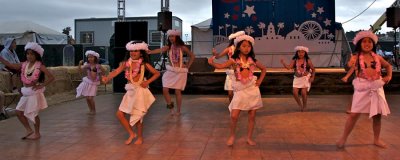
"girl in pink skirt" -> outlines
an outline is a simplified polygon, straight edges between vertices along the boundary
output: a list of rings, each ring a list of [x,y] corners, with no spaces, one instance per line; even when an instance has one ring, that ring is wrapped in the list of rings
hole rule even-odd
[[[356,48],[355,50],[357,54],[351,58],[349,64],[354,64],[351,70],[343,80],[347,82],[347,78],[352,74],[352,70],[356,72],[356,77],[353,81],[354,91],[352,102],[351,111],[346,122],[344,131],[342,136],[337,143],[337,148],[343,148],[346,141],[361,113],[369,113],[369,118],[373,119],[374,144],[379,147],[386,148],[386,144],[380,140],[381,122],[381,115],[386,115],[390,114],[390,110],[386,101],[383,86],[391,81],[392,75],[392,66],[380,56],[375,53],[376,49],[376,45],[378,38],[375,34],[370,31],[360,31],[356,36],[353,41]],[[381,75],[381,69],[382,67],[386,69],[387,74],[383,78]]]
[[[307,107],[307,92],[310,90],[311,84],[314,80],[315,76],[315,70],[313,64],[311,60],[308,56],[309,49],[306,47],[302,46],[298,46],[296,47],[295,48],[295,55],[292,59],[291,63],[288,65],[285,63],[283,59],[281,59],[281,62],[283,66],[289,70],[290,69],[294,69],[293,91],[293,95],[297,103],[300,108],[301,112],[305,111]],[[302,100],[303,101],[300,100],[299,95],[299,91],[301,92]]]
[[[13,69],[17,70],[21,70],[21,78],[23,85],[21,89],[22,96],[16,107],[17,112],[17,116],[20,121],[26,129],[26,135],[21,139],[31,139],[33,140],[41,138],[40,131],[40,120],[38,115],[40,110],[44,109],[48,107],[46,100],[44,96],[45,86],[52,82],[54,79],[53,75],[47,70],[42,61],[44,50],[39,44],[32,42],[28,42],[25,46],[25,50],[27,61],[20,63],[12,64],[0,57],[0,62]],[[31,127],[28,120],[32,121],[34,124],[34,132]],[[45,81],[45,74],[48,77]]]
[[[254,40],[251,36],[246,35],[242,35],[237,37],[234,41],[236,48],[231,60],[230,58],[226,63],[219,64],[213,62],[216,57],[212,57],[208,59],[208,63],[212,66],[219,69],[227,68],[232,66],[234,68],[235,76],[232,77],[232,84],[234,95],[229,107],[231,121],[230,126],[230,135],[226,143],[228,146],[232,146],[234,142],[235,138],[235,131],[240,112],[243,111],[248,111],[248,120],[247,143],[250,145],[256,145],[256,143],[252,137],[255,121],[256,111],[262,107],[263,107],[260,90],[259,91],[259,87],[263,80],[266,74],[266,67],[261,63],[255,59],[255,55],[253,50]],[[253,74],[256,67],[261,69],[261,74],[259,79],[255,76]]]
[[[167,108],[171,110],[171,115],[175,115],[174,110],[174,105],[172,101],[170,96],[169,89],[175,89],[176,100],[177,106],[176,115],[180,115],[181,111],[182,99],[182,92],[185,88],[187,81],[187,73],[195,58],[194,54],[186,47],[180,36],[181,32],[177,30],[173,29],[167,31],[168,41],[167,45],[162,48],[153,50],[148,52],[148,54],[155,54],[164,52],[168,51],[169,65],[166,66],[166,70],[163,74],[162,78],[163,92],[164,97],[167,103]],[[189,56],[189,61],[186,63],[184,62],[183,55],[185,53]]]
[[[234,39],[239,36],[244,35],[245,35],[245,32],[243,31],[239,31],[233,34],[232,34],[228,37],[230,42],[229,43],[228,47],[225,48],[222,52],[218,54],[214,48],[213,51],[213,55],[214,55],[216,59],[220,58],[225,55],[227,55],[228,60],[231,59],[232,56],[235,50]],[[233,93],[232,82],[231,80],[234,75],[234,71],[232,67],[231,67],[227,69],[226,70],[226,74],[227,74],[224,87],[224,90],[227,90],[228,92],[229,101],[231,101],[233,97]]]
[[[100,83],[100,76],[105,74],[105,70],[99,63],[98,65],[99,55],[97,52],[91,50],[87,50],[85,54],[87,58],[88,63],[85,63],[82,67],[83,61],[80,61],[79,64],[78,68],[80,72],[85,71],[86,71],[87,75],[87,76],[83,78],[81,83],[80,84],[76,89],[77,93],[76,97],[85,96],[88,106],[89,110],[88,114],[93,115],[96,113],[95,105],[94,96],[96,96],[98,86]]]
[[[155,80],[160,76],[160,73],[152,67],[148,56],[146,52],[148,50],[148,46],[145,42],[136,43],[131,41],[126,45],[126,49],[129,51],[124,61],[120,63],[119,67],[107,76],[102,78],[105,83],[124,71],[125,73],[125,78],[129,81],[125,86],[126,91],[127,91],[123,98],[118,110],[116,114],[120,122],[124,128],[129,134],[129,138],[125,142],[128,146],[136,136],[131,126],[136,125],[137,131],[138,132],[137,137],[135,144],[143,144],[143,118],[147,112],[151,105],[155,101],[154,97],[148,88],[149,84]],[[151,72],[152,76],[146,80],[145,75],[145,71]],[[130,114],[130,119],[129,121],[125,118],[125,114]]]

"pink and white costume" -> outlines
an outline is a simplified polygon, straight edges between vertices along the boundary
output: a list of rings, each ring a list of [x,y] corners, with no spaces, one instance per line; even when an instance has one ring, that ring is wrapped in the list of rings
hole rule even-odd
[[[307,91],[309,91],[311,87],[311,84],[309,80],[311,77],[311,72],[310,74],[309,69],[306,58],[303,60],[303,64],[297,63],[297,59],[295,59],[295,66],[294,71],[295,73],[293,81],[293,88],[307,88]],[[307,47],[303,46],[296,46],[294,50],[296,52],[301,50],[307,53],[309,52],[309,49]]]
[[[31,121],[35,123],[35,117],[38,116],[40,110],[44,109],[48,107],[47,102],[44,95],[45,87],[42,88],[35,91],[30,87],[22,87],[21,90],[22,96],[16,107],[16,110],[22,111],[24,112],[24,116],[28,118]]]
[[[187,82],[187,78],[188,68],[183,68],[183,55],[182,51],[180,47],[171,46],[170,51],[169,49],[170,64],[172,65],[168,65],[166,66],[166,70],[164,73],[162,77],[162,81],[163,87],[167,88],[184,90]],[[179,63],[179,66],[175,66],[174,63]]]
[[[131,126],[135,125],[138,121],[143,121],[143,118],[147,112],[151,105],[155,100],[155,98],[152,94],[148,88],[144,88],[140,85],[144,80],[144,64],[140,65],[140,73],[136,75],[140,76],[139,81],[135,82],[131,79],[135,77],[129,77],[129,72],[130,61],[127,62],[126,63],[125,78],[127,78],[129,83],[128,82],[125,86],[126,92],[123,98],[119,107],[119,110],[125,113],[130,114],[130,119],[129,121]]]
[[[255,64],[251,59],[252,58],[248,58],[247,63],[245,64],[240,60],[236,60],[236,76],[232,76],[232,85],[234,93],[233,99],[232,100],[229,106],[229,110],[232,111],[233,109],[244,110],[255,110],[260,108],[263,107],[260,90],[259,91],[259,87],[256,86],[256,83],[257,77],[253,75]],[[249,77],[245,78],[240,76],[241,69],[243,69],[244,68],[249,69],[250,75],[249,73]]]
[[[229,106],[229,110],[232,111],[233,109],[246,110],[254,110],[263,107],[263,105],[260,92],[259,87],[257,87],[255,83],[256,83],[257,77],[253,76],[248,82],[244,84],[240,81],[238,81],[234,79],[232,80],[234,95],[232,100]]]
[[[41,88],[42,89],[33,90],[33,87],[22,87],[21,90],[22,96],[16,107],[16,110],[22,111],[24,112],[24,116],[34,123],[35,123],[35,117],[38,116],[40,110],[44,109],[48,107],[47,102],[44,95],[45,87]],[[21,78],[22,82],[26,85],[30,85],[36,83],[37,83],[38,80],[40,75],[40,68],[42,64],[42,63],[38,61],[37,60],[33,66],[29,68],[29,62],[23,62],[21,66]],[[44,49],[40,50],[41,48],[38,44],[29,42],[25,47],[25,51],[27,49],[33,49],[41,55],[43,55],[43,50]]]
[[[88,76],[84,77],[82,80],[82,81],[76,89],[77,93],[76,97],[85,96],[96,96],[98,87],[99,84],[100,86],[100,80],[101,68],[100,64],[96,64],[97,74],[96,79],[94,80],[88,78]],[[91,68],[89,64],[88,64],[83,67],[83,68],[87,70],[87,75],[89,75],[91,71]]]
[[[352,83],[354,88],[354,92],[352,102],[351,112],[356,113],[369,113],[370,118],[378,114],[386,115],[390,114],[390,112],[385,96],[384,92],[383,87],[385,83],[382,79],[381,74],[381,64],[379,59],[379,55],[376,55],[376,53],[372,52],[371,55],[374,59],[375,64],[372,67],[372,61],[370,66],[375,72],[373,75],[367,74],[366,70],[367,66],[365,64],[364,59],[364,55],[359,53],[359,58],[357,66],[361,69],[361,72],[358,72],[357,76]],[[371,33],[367,31],[368,32],[361,32],[364,34],[371,35]]]
[[[309,80],[311,76],[310,72],[309,74],[305,75],[307,76],[302,76],[300,77],[294,76],[293,83],[293,88],[307,88],[308,92],[310,90],[311,86],[311,84]]]
[[[354,92],[352,102],[351,112],[354,113],[369,113],[370,118],[378,114],[386,115],[390,114],[390,110],[387,103],[384,92],[383,87],[385,83],[382,79],[378,79],[376,80],[370,81],[366,79],[358,77],[354,79],[352,83],[354,87]]]

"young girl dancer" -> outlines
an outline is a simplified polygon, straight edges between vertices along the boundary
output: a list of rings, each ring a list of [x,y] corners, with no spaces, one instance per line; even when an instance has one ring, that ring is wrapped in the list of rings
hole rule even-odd
[[[315,70],[311,60],[308,56],[309,49],[306,47],[302,46],[298,46],[296,47],[295,48],[295,55],[292,59],[292,62],[288,65],[285,63],[283,59],[281,59],[281,62],[283,66],[289,70],[294,69],[293,91],[293,95],[297,103],[300,108],[301,112],[305,111],[307,107],[307,92],[308,92],[315,77]],[[302,103],[299,97],[299,91],[301,91],[302,99]]]
[[[374,144],[379,147],[386,148],[386,144],[380,140],[381,120],[381,115],[386,115],[390,114],[390,110],[386,101],[383,86],[391,80],[392,76],[392,66],[380,56],[375,53],[378,37],[370,31],[360,31],[353,40],[353,42],[356,47],[355,51],[357,54],[351,58],[349,64],[353,64],[351,71],[356,71],[356,77],[353,81],[354,92],[352,102],[351,111],[346,122],[344,131],[342,136],[336,144],[338,148],[343,148],[346,141],[361,113],[368,113],[370,119],[372,116],[373,122]],[[382,79],[381,74],[381,69],[383,66],[386,70],[387,74]],[[344,80],[349,77],[353,73],[349,72],[346,76]]]
[[[138,137],[134,144],[143,144],[143,118],[146,113],[155,99],[148,88],[149,84],[155,80],[160,76],[160,73],[151,66],[148,56],[146,52],[148,49],[148,45],[143,42],[139,43],[135,43],[131,41],[126,45],[126,49],[129,51],[124,61],[120,63],[119,67],[107,76],[102,78],[105,83],[112,79],[123,71],[125,71],[125,77],[129,82],[124,86],[127,91],[123,98],[116,115],[124,128],[129,134],[129,138],[125,142],[125,144],[129,145],[136,136],[136,135],[131,127],[132,126],[136,125],[137,129]],[[151,78],[146,80],[144,76],[146,70],[152,74]],[[130,120],[125,119],[125,114],[130,114]]]
[[[44,96],[45,86],[52,82],[54,79],[53,75],[49,72],[42,62],[42,58],[44,50],[39,44],[32,42],[28,42],[25,47],[25,51],[27,60],[25,62],[12,64],[0,57],[0,62],[13,69],[21,70],[21,78],[23,85],[21,89],[22,96],[16,107],[17,112],[17,116],[20,121],[26,129],[26,136],[22,137],[22,139],[31,139],[33,140],[41,138],[40,131],[40,120],[38,114],[41,109],[47,108],[47,104],[46,100]],[[28,119],[34,123],[34,131],[31,129]],[[47,80],[45,82],[45,75],[47,76]]]
[[[231,60],[230,58],[226,63],[219,64],[213,62],[216,57],[212,57],[208,59],[209,64],[216,68],[220,69],[225,68],[232,66],[234,68],[235,74],[232,80],[232,86],[234,91],[234,95],[232,100],[229,106],[231,122],[230,127],[230,135],[226,143],[228,146],[232,146],[234,142],[235,138],[235,131],[240,112],[243,111],[247,111],[249,116],[248,119],[247,142],[250,145],[256,145],[256,142],[252,139],[252,135],[255,123],[256,110],[263,106],[260,92],[259,87],[263,80],[266,74],[266,67],[259,62],[255,59],[255,55],[253,50],[254,40],[253,38],[247,35],[243,35],[237,37],[234,41],[236,48]],[[261,69],[261,74],[259,79],[253,75],[255,67]]]
[[[217,59],[224,56],[225,55],[227,55],[228,59],[232,59],[231,58],[235,50],[234,41],[235,38],[242,35],[246,35],[244,31],[239,31],[233,34],[232,34],[228,37],[230,41],[228,46],[220,53],[218,54],[214,48],[213,50],[213,54],[215,57]],[[233,97],[233,93],[231,77],[234,76],[234,71],[232,67],[231,67],[226,70],[226,74],[227,74],[225,83],[224,88],[224,89],[228,91],[229,102],[230,101],[231,101]]]
[[[82,59],[79,63],[78,69],[81,72],[86,70],[87,76],[83,78],[81,83],[80,84],[76,89],[77,93],[76,97],[83,96],[85,95],[89,110],[88,114],[92,115],[96,114],[94,96],[96,96],[98,86],[100,83],[100,75],[104,75],[105,71],[105,70],[98,62],[100,55],[96,52],[91,50],[87,50],[85,54],[87,58],[88,63],[82,66],[83,62]]]
[[[154,50],[147,52],[150,54],[162,53],[163,52],[168,51],[168,56],[171,64],[166,66],[166,72],[162,75],[163,93],[164,97],[167,103],[167,108],[171,110],[171,115],[174,115],[174,109],[173,111],[174,105],[172,101],[171,102],[171,97],[169,93],[169,89],[175,89],[176,100],[177,104],[177,108],[176,115],[180,115],[181,111],[182,99],[182,92],[185,88],[187,80],[187,76],[188,70],[192,64],[195,58],[194,54],[186,47],[184,43],[180,37],[180,31],[173,29],[175,30],[168,30],[167,33],[168,37],[168,41],[167,45],[162,48]],[[189,57],[189,61],[185,64],[183,58],[183,53],[186,53]]]

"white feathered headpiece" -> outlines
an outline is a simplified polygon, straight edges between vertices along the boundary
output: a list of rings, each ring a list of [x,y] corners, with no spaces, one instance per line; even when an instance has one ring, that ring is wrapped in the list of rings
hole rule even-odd
[[[238,31],[238,32],[231,34],[230,34],[228,38],[230,39],[228,40],[231,40],[239,36],[244,35],[245,35],[245,32],[243,31]]]
[[[171,29],[167,31],[167,35],[170,36],[180,36],[181,34],[182,33],[178,30],[175,29]]]
[[[32,42],[28,42],[25,46],[25,48],[24,46],[25,51],[29,49],[33,50],[38,53],[41,57],[43,57],[44,51],[44,50],[38,43]]]
[[[297,46],[294,48],[295,52],[296,52],[300,50],[304,51],[308,53],[309,52],[309,48],[308,48],[304,46]]]
[[[356,45],[357,45],[358,41],[360,41],[362,39],[367,37],[372,39],[375,44],[377,44],[378,40],[378,38],[373,32],[368,30],[369,31],[362,31],[358,32],[353,40],[353,44]]]
[[[138,43],[134,43],[134,41],[131,41],[126,44],[126,48],[128,51],[141,50],[145,50],[145,51],[149,50],[148,47],[148,45],[144,42]]]
[[[234,45],[237,46],[238,43],[245,40],[250,42],[252,45],[253,47],[255,43],[255,42],[253,37],[246,35],[243,35],[236,37],[234,41]]]
[[[91,50],[89,50],[85,52],[85,56],[88,57],[90,55],[94,56],[98,58],[101,56],[96,52]]]

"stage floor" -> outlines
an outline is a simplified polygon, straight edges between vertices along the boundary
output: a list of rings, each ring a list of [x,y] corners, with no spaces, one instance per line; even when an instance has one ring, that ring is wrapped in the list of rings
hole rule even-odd
[[[316,68],[316,73],[342,73],[346,72],[344,68]],[[267,68],[267,73],[293,73],[293,70],[288,70],[284,68]],[[215,69],[214,72],[225,72],[226,69]],[[256,72],[261,72],[258,70],[256,70]]]
[[[122,94],[110,94],[95,97],[97,112],[96,116],[88,116],[86,102],[84,98],[51,106],[40,113],[42,139],[34,141],[20,139],[26,133],[16,117],[0,121],[0,159],[5,160],[136,160],[235,160],[243,159],[248,160],[322,160],[400,160],[400,134],[400,95],[388,95],[387,99],[392,112],[389,116],[382,119],[381,139],[390,145],[388,149],[381,149],[373,145],[372,120],[365,115],[361,116],[349,138],[345,150],[337,150],[335,144],[343,131],[347,115],[345,109],[351,99],[350,95],[319,96],[315,95],[309,97],[309,112],[298,112],[295,101],[291,95],[283,96],[263,96],[264,107],[257,112],[254,138],[258,144],[254,146],[246,145],[247,113],[242,112],[238,122],[237,139],[233,147],[227,147],[225,143],[229,132],[229,121],[228,100],[226,96],[220,95],[184,95],[182,115],[178,117],[170,117],[162,95],[155,95],[156,100],[144,118],[144,145],[125,145],[124,142],[128,137],[127,133],[119,123],[115,115],[122,98]]]

